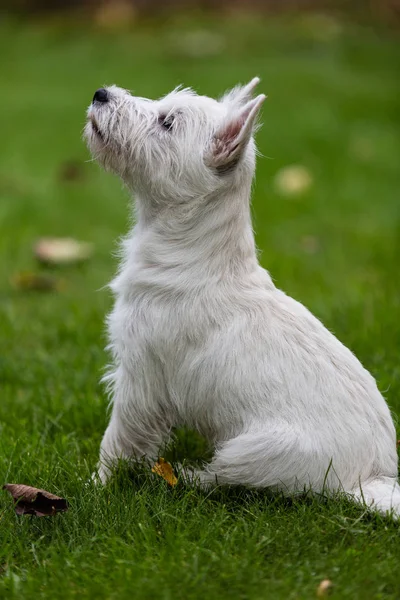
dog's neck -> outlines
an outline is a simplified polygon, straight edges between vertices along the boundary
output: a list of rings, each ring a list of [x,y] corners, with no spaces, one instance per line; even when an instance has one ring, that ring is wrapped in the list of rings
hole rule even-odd
[[[203,272],[212,275],[242,275],[246,272],[254,270],[258,265],[250,212],[250,198],[251,186],[242,186],[236,189],[232,188],[222,194],[194,199],[186,205],[171,202],[166,205],[144,196],[136,197],[137,225],[134,230],[132,248],[136,258],[141,258],[146,264],[169,268],[175,267],[186,272],[190,269],[199,274]],[[153,208],[161,205],[165,207],[158,211]]]

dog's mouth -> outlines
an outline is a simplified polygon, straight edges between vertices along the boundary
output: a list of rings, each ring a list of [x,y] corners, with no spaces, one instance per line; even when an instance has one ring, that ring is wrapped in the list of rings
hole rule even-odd
[[[95,118],[91,115],[90,118],[92,129],[97,136],[103,141],[104,141],[104,138],[102,133],[99,128],[98,124]]]

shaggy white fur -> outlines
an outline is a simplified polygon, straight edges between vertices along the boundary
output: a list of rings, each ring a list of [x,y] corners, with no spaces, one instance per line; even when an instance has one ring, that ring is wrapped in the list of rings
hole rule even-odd
[[[89,110],[85,134],[91,153],[101,164],[119,174],[136,198],[136,224],[123,246],[123,262],[111,286],[117,300],[108,321],[113,366],[106,378],[112,393],[112,416],[101,445],[99,476],[106,483],[112,464],[120,457],[155,460],[174,426],[188,426],[202,433],[215,447],[215,458],[197,474],[201,482],[264,487],[295,493],[310,487],[315,492],[343,491],[356,500],[382,512],[400,516],[400,488],[397,482],[397,455],[394,425],[387,405],[373,379],[356,358],[306,308],[275,287],[267,271],[258,264],[250,214],[250,191],[255,169],[255,146],[252,135],[264,95],[251,98],[259,79],[255,78],[246,86],[233,89],[219,101],[197,95],[189,89],[177,89],[158,101],[135,97],[114,85],[97,91]]]

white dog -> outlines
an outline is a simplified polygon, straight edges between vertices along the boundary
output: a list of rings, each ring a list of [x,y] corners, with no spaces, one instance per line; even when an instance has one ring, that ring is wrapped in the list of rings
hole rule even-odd
[[[104,166],[119,174],[136,198],[137,223],[124,243],[122,267],[111,285],[117,300],[108,321],[113,366],[107,378],[112,390],[112,416],[101,445],[99,476],[106,483],[111,467],[119,457],[156,460],[173,427],[186,426],[196,429],[215,446],[214,459],[198,475],[201,482],[266,487],[292,494],[310,488],[316,492],[340,490],[384,513],[391,511],[400,517],[400,488],[396,480],[398,464],[394,425],[387,405],[373,378],[354,357],[306,308],[275,287],[267,271],[258,264],[250,214],[250,197],[256,151],[252,135],[264,95],[251,98],[258,79],[254,79],[247,86],[235,88],[218,101],[181,88],[156,101],[135,97],[115,86],[98,89],[89,108],[85,136],[93,156]]]

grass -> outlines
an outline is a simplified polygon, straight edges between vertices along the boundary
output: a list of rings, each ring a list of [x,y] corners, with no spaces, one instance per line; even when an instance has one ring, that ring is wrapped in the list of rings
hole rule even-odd
[[[262,262],[271,272],[277,285],[307,305],[352,349],[375,376],[394,413],[400,414],[400,281],[399,277],[400,245],[398,77],[399,45],[385,33],[349,26],[302,19],[266,20],[233,17],[213,23],[200,19],[171,18],[168,25],[150,23],[126,32],[99,32],[85,24],[1,23],[0,32],[1,143],[0,148],[0,482],[27,483],[63,495],[70,501],[70,512],[51,518],[16,518],[6,492],[0,494],[0,598],[215,599],[314,599],[318,583],[327,577],[335,583],[332,599],[399,599],[400,534],[398,525],[345,502],[271,499],[263,492],[220,490],[207,494],[179,485],[171,490],[164,481],[138,468],[134,476],[122,469],[106,490],[85,484],[96,463],[99,444],[107,419],[107,401],[98,380],[106,363],[103,319],[112,302],[104,287],[116,269],[116,239],[127,229],[129,200],[118,181],[87,161],[88,155],[80,139],[85,110],[96,87],[112,81],[150,97],[163,94],[181,82],[213,95],[258,73],[262,78],[261,90],[269,94],[257,143],[265,157],[259,160],[253,207],[255,229]],[[44,236],[73,236],[95,243],[95,256],[88,264],[54,272],[66,285],[59,294],[15,291],[9,281],[17,272],[37,270],[30,248],[37,237]],[[273,185],[274,175],[292,162],[304,165],[313,176],[313,187],[299,198],[280,196]],[[181,432],[172,457],[199,460],[206,454],[205,444],[192,434]],[[216,55],[193,55],[190,33],[205,28],[217,36]],[[79,164],[76,179],[61,176],[68,160]]]

